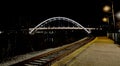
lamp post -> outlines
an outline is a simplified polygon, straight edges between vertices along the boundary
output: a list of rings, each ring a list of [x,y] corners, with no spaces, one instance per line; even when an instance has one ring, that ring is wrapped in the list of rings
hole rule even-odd
[[[114,12],[113,1],[111,1],[109,0],[111,4],[111,8],[109,5],[105,5],[103,8],[103,11],[107,13],[111,13],[112,15],[113,27],[114,29],[113,38],[115,41],[115,28],[116,30],[115,26],[116,28],[115,23],[115,16]],[[110,16],[106,17],[109,19]],[[109,23],[109,20],[108,21]]]
[[[112,13],[113,19],[114,27],[114,31],[116,26],[115,25],[115,16],[114,12],[113,1],[112,4]]]
[[[107,13],[113,13],[112,14],[112,16],[114,28],[115,30],[115,16],[114,11],[113,2],[111,0],[112,6],[111,7],[108,5],[106,5],[103,7],[103,11]],[[111,9],[111,12],[110,11]]]

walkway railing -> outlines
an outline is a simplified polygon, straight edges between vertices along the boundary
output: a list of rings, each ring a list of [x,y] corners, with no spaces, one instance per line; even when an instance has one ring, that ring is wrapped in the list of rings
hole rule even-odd
[[[116,44],[120,44],[120,33],[107,33],[107,37],[115,41]]]

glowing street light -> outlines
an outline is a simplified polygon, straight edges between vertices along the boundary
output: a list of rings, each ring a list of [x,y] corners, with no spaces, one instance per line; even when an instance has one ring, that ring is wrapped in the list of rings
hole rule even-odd
[[[116,13],[116,17],[120,20],[120,11]]]
[[[109,22],[109,18],[105,17],[101,20],[104,22]]]
[[[103,8],[104,13],[105,12],[109,12],[111,9],[112,8],[108,5],[105,5]]]
[[[114,28],[115,30],[115,17],[113,5],[113,1],[109,0],[111,2],[111,6],[107,5],[104,6],[103,9],[104,12],[107,12],[112,14],[112,16]],[[109,16],[108,15],[108,17],[109,17]]]
[[[107,12],[112,14],[112,16],[114,27],[115,29],[115,17],[113,5],[113,1],[109,0],[111,2],[111,6],[107,5],[104,6],[103,9],[104,12]]]
[[[0,34],[2,34],[2,31],[0,31]]]

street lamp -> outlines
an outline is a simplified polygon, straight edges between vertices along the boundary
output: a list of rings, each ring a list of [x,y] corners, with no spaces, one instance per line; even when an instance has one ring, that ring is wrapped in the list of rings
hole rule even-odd
[[[113,1],[109,0],[111,4],[111,6],[107,5],[104,6],[103,9],[104,12],[111,13],[112,14],[113,26],[114,30],[115,30],[115,26],[116,28],[115,23],[115,17],[114,12]],[[106,19],[104,17],[104,23],[105,21],[106,20],[108,22],[110,21],[108,20],[110,16],[106,16],[108,17]],[[113,39],[115,39],[115,31],[114,31],[113,36],[114,36]]]
[[[116,17],[117,17],[119,21],[120,19],[120,11],[116,13]]]
[[[111,2],[111,6],[107,5],[106,4],[103,8],[103,11],[109,13],[112,13],[112,16],[114,27],[115,30],[115,17],[114,10],[113,3],[114,2],[110,1]],[[110,12],[110,11],[111,11],[112,12]]]
[[[105,5],[103,8],[104,13],[105,12],[109,12],[111,9],[112,8],[108,5]]]
[[[105,17],[103,18],[102,19],[103,22],[108,22],[109,24],[109,18],[107,17]]]

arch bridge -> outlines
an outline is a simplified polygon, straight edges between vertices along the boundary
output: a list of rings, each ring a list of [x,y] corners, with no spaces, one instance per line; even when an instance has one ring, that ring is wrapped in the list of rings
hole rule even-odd
[[[33,34],[37,32],[39,30],[51,30],[56,29],[54,30],[59,29],[72,29],[75,30],[73,29],[79,30],[83,29],[85,31],[89,34],[92,32],[90,31],[96,29],[94,28],[86,28],[80,24],[76,21],[66,17],[53,17],[48,19],[47,19],[44,21],[43,21],[33,28],[29,28],[29,34]],[[60,26],[56,27],[49,27],[44,25],[46,25],[52,22],[54,22],[58,20],[65,21],[69,23],[71,23],[75,26],[73,27],[68,26],[66,27],[58,27]]]

